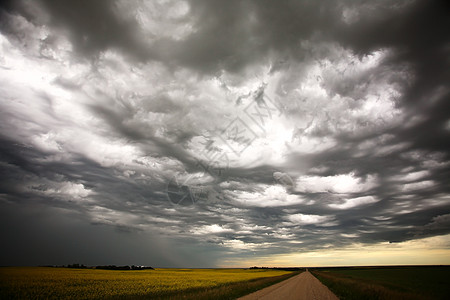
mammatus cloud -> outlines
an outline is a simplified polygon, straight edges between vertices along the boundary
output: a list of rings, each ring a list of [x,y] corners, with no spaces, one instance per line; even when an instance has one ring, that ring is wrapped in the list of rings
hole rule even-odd
[[[156,266],[223,266],[271,257],[275,261],[331,249],[349,249],[359,244],[374,250],[388,242],[414,243],[450,234],[446,221],[450,211],[449,184],[450,150],[449,32],[448,6],[442,1],[337,1],[330,3],[303,1],[169,1],[149,3],[138,1],[43,1],[9,1],[0,8],[0,194],[2,239],[8,241],[0,264],[65,264],[77,261],[89,264],[148,264]],[[448,244],[432,243],[448,251]]]

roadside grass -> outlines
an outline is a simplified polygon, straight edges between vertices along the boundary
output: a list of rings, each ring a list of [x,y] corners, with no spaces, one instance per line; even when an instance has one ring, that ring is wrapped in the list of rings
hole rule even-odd
[[[49,268],[41,267],[0,267],[0,299],[149,299],[234,299],[288,278],[299,273],[279,270],[217,269],[166,269],[127,271],[86,269]]]
[[[450,291],[450,267],[444,266],[419,266],[415,267],[360,267],[338,268],[330,268],[311,270],[314,275],[341,299],[445,299],[449,299]]]

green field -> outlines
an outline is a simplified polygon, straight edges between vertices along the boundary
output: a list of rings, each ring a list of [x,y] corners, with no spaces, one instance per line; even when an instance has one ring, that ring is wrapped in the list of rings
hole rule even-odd
[[[0,299],[105,299],[109,298],[118,299],[136,299],[145,298],[178,299],[233,299],[280,281],[298,273],[276,270],[218,269],[163,269],[128,271],[85,269],[51,268],[40,267],[1,267],[0,272]]]
[[[412,266],[410,267],[360,267],[338,268],[327,268],[311,269],[311,272],[341,299],[450,299],[450,266]]]

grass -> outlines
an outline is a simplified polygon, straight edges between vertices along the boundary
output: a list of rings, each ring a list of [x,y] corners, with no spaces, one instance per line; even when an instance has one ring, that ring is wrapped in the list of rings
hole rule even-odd
[[[51,268],[39,267],[1,267],[0,272],[0,299],[141,299],[145,298],[160,299],[234,299],[288,278],[298,273],[276,270],[219,269],[166,269],[127,271],[84,269]]]
[[[415,267],[362,267],[316,269],[311,271],[314,275],[341,299],[443,299],[447,299],[450,294],[450,267],[444,266],[419,266]]]

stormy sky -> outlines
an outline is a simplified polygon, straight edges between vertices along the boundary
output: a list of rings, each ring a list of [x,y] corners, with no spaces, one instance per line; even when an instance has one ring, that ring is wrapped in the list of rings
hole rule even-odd
[[[415,0],[393,1],[272,1],[266,0],[218,1],[136,1],[43,0],[3,2],[0,11],[0,265],[89,264],[135,264],[162,267],[200,267],[270,265],[450,264],[450,6],[442,1]]]

